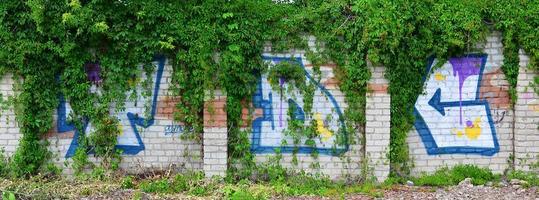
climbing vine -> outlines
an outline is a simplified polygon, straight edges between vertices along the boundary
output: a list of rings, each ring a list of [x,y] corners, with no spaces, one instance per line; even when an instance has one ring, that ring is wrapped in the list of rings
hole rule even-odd
[[[477,51],[471,45],[483,40],[487,30],[484,25],[481,14],[486,5],[480,1],[469,1],[465,2],[445,1],[361,1],[353,8],[365,17],[364,40],[368,50],[367,55],[368,59],[374,63],[379,63],[386,67],[387,71],[385,75],[389,82],[388,90],[391,96],[391,127],[389,156],[392,175],[405,176],[409,173],[410,163],[406,139],[415,119],[412,113],[415,102],[418,96],[422,91],[422,78],[428,74],[425,70],[426,60],[429,56],[434,55],[441,60],[468,52]]]
[[[537,27],[539,26],[538,17],[532,13],[539,11],[539,6],[532,1],[507,2],[505,1],[496,1],[490,12],[491,17],[495,23],[495,27],[504,32],[504,64],[502,67],[510,85],[510,94],[512,98],[512,103],[516,103],[516,86],[519,69],[519,50],[523,49],[526,54],[530,57],[530,62],[528,68],[536,72],[539,71],[539,67],[537,63],[539,57],[538,53],[539,49],[539,35],[537,32]],[[538,86],[539,80],[539,76],[535,76],[531,86],[535,92],[539,94]]]
[[[27,176],[38,173],[51,157],[44,135],[52,128],[53,113],[59,102],[58,96],[64,97],[70,104],[72,111],[69,119],[81,133],[89,123],[93,126],[89,133],[80,135],[73,165],[77,172],[89,165],[88,153],[103,158],[102,167],[113,169],[118,166],[120,152],[115,148],[117,135],[120,134],[119,121],[114,114],[125,110],[125,101],[136,101],[138,84],[145,90],[141,95],[147,97],[151,96],[152,81],[137,82],[155,72],[152,63],[158,55],[166,57],[173,68],[170,93],[178,99],[174,119],[185,123],[189,140],[202,141],[204,101],[214,93],[206,91],[222,90],[227,96],[226,103],[230,172],[244,178],[255,165],[249,142],[249,119],[242,118],[243,110],[253,110],[250,102],[261,74],[268,73],[273,87],[279,88],[282,81],[297,89],[304,97],[305,111],[310,118],[316,83],[306,82],[303,69],[287,61],[269,68],[260,55],[268,41],[276,52],[298,49],[306,50],[306,56],[312,63],[315,82],[320,82],[320,66],[324,63],[333,63],[337,66],[334,70],[348,106],[344,113],[347,130],[337,136],[337,144],[359,142],[365,158],[365,105],[368,82],[371,77],[370,67],[382,65],[387,69],[385,75],[389,82],[388,91],[391,95],[391,128],[389,156],[393,176],[407,176],[411,167],[406,140],[415,119],[412,113],[415,101],[422,90],[426,59],[432,56],[442,60],[469,52],[481,51],[474,45],[483,42],[490,31],[499,30],[504,34],[504,63],[502,67],[510,85],[509,91],[513,105],[516,100],[516,80],[518,76],[518,52],[521,47],[530,57],[530,69],[539,71],[539,15],[539,6],[536,1],[488,1],[484,0],[464,1],[440,0],[436,1],[320,0],[273,1],[269,0],[253,1],[244,0],[224,1],[213,0],[199,1],[123,1],[75,0],[57,1],[35,0],[24,1],[5,0],[0,3],[0,72],[11,72],[23,82],[14,101],[22,138],[11,164],[15,176]],[[291,126],[286,133],[293,137],[297,147],[301,137],[306,139],[306,145],[314,147],[317,125],[315,121],[306,126],[294,118],[293,105],[288,112]],[[316,37],[315,48],[309,47],[309,36]],[[539,76],[534,81],[535,91],[539,93]],[[90,79],[89,73],[96,68],[98,76]],[[147,114],[151,109],[148,102],[137,102],[145,105]]]

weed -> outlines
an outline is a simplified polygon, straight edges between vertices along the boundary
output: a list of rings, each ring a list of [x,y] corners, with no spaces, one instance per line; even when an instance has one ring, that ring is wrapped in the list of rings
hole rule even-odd
[[[184,174],[178,174],[172,178],[162,178],[155,180],[145,180],[139,183],[138,187],[141,191],[149,193],[165,193],[165,194],[186,192],[191,195],[198,196],[205,196],[218,187],[215,182],[211,180],[204,180],[204,174],[200,172],[189,172]],[[133,180],[127,178],[123,180],[122,185],[125,187],[130,186],[134,188],[137,188],[133,183]]]
[[[457,165],[450,169],[446,167],[441,168],[432,174],[424,174],[417,178],[413,178],[416,185],[423,186],[444,186],[455,185],[457,184],[466,178],[471,178],[474,185],[482,185],[489,181],[494,181],[499,180],[500,176],[492,173],[490,169],[484,168],[480,168],[476,166],[467,164],[468,165]]]
[[[228,198],[228,199],[235,200],[248,200],[261,199],[254,196],[253,194],[246,190],[240,189],[241,190],[234,191]]]
[[[381,185],[382,188],[388,188],[396,184],[401,184],[405,183],[405,179],[401,177],[388,177]]]
[[[106,171],[103,167],[99,166],[97,167],[96,167],[92,170],[91,174],[91,178],[98,180],[104,180],[106,177]]]
[[[76,176],[79,176],[83,174],[84,168],[86,166],[90,164],[90,163],[88,160],[88,155],[85,149],[83,148],[77,148],[73,157],[73,161],[72,165],[71,165],[73,169]]]
[[[1,149],[0,152],[0,177],[2,177],[7,176],[7,175],[9,172],[9,164],[7,159],[4,153],[4,149]]]
[[[140,200],[143,199],[143,193],[140,191],[135,191],[135,193],[133,195],[132,199],[136,200]]]
[[[538,174],[531,172],[526,172],[519,170],[514,170],[516,171],[511,171],[507,174],[507,178],[510,179],[518,179],[523,180],[527,182],[529,186],[539,186],[539,178]]]
[[[53,163],[47,163],[44,169],[43,173],[45,176],[54,177],[58,176],[62,173],[62,169],[57,166]]]
[[[129,176],[124,177],[121,184],[121,187],[125,189],[130,189],[134,188],[133,178],[134,177],[129,175]]]
[[[306,194],[311,195],[321,195],[326,194],[327,190],[339,186],[334,183],[327,177],[321,176],[311,176],[302,171],[298,174],[294,175],[288,177],[287,181],[284,183],[288,186],[288,190],[286,192],[287,195],[302,195]]]
[[[7,200],[16,200],[15,194],[12,192],[6,191],[2,193],[2,199]]]
[[[168,181],[167,179],[160,179],[155,181],[149,180],[143,181],[139,186],[139,187],[143,192],[152,193],[173,193],[171,185]]]

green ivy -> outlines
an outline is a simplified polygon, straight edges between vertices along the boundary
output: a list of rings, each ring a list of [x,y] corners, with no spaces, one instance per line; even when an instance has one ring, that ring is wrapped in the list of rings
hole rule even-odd
[[[511,94],[513,105],[516,101],[516,85],[518,74],[518,67],[519,61],[518,52],[521,47],[530,58],[529,69],[538,73],[539,69],[538,61],[539,59],[539,33],[537,33],[537,28],[539,25],[539,17],[533,14],[539,10],[539,5],[533,1],[514,1],[516,2],[498,0],[494,2],[489,14],[495,23],[496,28],[504,32],[504,65],[502,68],[510,84],[510,96]],[[535,76],[531,86],[533,86],[535,92],[539,95],[539,76]]]
[[[414,121],[412,110],[417,97],[422,91],[422,78],[428,74],[425,70],[426,58],[433,56],[441,60],[479,50],[473,45],[484,41],[487,34],[494,29],[504,32],[504,64],[502,68],[510,84],[512,103],[516,101],[516,79],[518,75],[518,49],[522,48],[531,57],[529,68],[538,71],[539,51],[539,6],[537,1],[474,0],[470,1],[437,0],[423,1],[391,0],[299,0],[289,3],[279,3],[269,0],[254,1],[244,0],[222,1],[218,0],[160,1],[156,0],[138,1],[69,0],[61,1],[33,0],[3,0],[0,4],[0,73],[11,72],[23,82],[15,102],[18,122],[23,136],[11,163],[17,176],[37,174],[51,156],[43,137],[52,127],[52,116],[61,94],[69,101],[73,111],[70,119],[81,132],[83,123],[89,121],[95,129],[87,136],[82,134],[73,167],[82,170],[88,163],[86,153],[93,152],[103,159],[104,168],[116,168],[119,161],[118,152],[114,148],[119,131],[114,113],[124,110],[126,100],[131,100],[138,95],[150,96],[152,83],[148,80],[141,83],[145,91],[137,95],[133,81],[153,73],[152,61],[156,55],[166,56],[173,67],[171,94],[180,101],[176,107],[175,120],[184,122],[189,132],[187,139],[202,140],[204,102],[208,91],[221,90],[227,95],[226,104],[230,171],[240,177],[248,176],[254,166],[254,155],[250,152],[248,120],[245,125],[241,115],[244,109],[252,110],[250,102],[261,74],[269,72],[275,86],[277,77],[292,81],[305,96],[305,110],[311,111],[315,85],[306,83],[298,68],[291,65],[268,69],[261,56],[265,45],[270,42],[274,51],[281,52],[293,49],[307,50],[306,56],[313,64],[314,78],[320,80],[319,67],[325,63],[336,63],[335,73],[339,81],[339,88],[344,94],[347,105],[345,112],[346,130],[341,130],[337,140],[339,144],[359,142],[364,148],[360,150],[365,158],[365,106],[368,81],[371,77],[368,61],[385,67],[391,96],[391,131],[389,156],[393,175],[407,176],[411,167],[406,140]],[[84,66],[87,62],[98,62],[101,67],[101,82],[97,84],[88,81]],[[314,124],[295,128],[301,137],[307,137],[310,145],[315,135]],[[314,36],[316,49],[308,46],[308,36]],[[534,81],[535,86],[539,85],[538,76]]]

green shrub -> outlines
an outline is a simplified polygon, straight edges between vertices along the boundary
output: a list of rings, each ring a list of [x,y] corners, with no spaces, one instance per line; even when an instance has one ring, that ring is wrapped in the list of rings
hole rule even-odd
[[[181,192],[188,191],[190,182],[190,180],[188,176],[185,176],[181,174],[177,174],[179,175],[176,175],[172,183],[175,192]]]
[[[104,180],[106,176],[106,171],[103,167],[99,166],[97,167],[96,167],[92,170],[91,174],[91,178],[99,180]]]
[[[151,193],[177,193],[186,192],[191,195],[200,196],[204,196],[215,190],[217,186],[215,182],[204,179],[204,173],[200,172],[189,172],[184,174],[178,174],[172,178],[163,178],[155,180],[144,180],[139,184],[138,188],[144,192]],[[132,180],[128,179],[124,179],[122,185],[127,185],[131,184]]]
[[[265,165],[257,165],[256,170],[256,172],[257,176],[253,179],[251,180],[256,181],[277,182],[282,182],[286,178],[288,173],[287,169],[277,164],[269,164]]]
[[[382,183],[382,187],[386,187],[387,188],[392,186],[393,185],[398,184],[402,184],[406,182],[405,178],[401,177],[389,177]]]
[[[443,168],[438,170],[433,174],[424,174],[417,178],[415,178],[414,183],[419,186],[444,186],[453,185],[452,179],[450,178],[449,173],[447,168]]]
[[[249,200],[262,199],[264,198],[256,197],[253,194],[247,190],[240,189],[233,192],[228,198],[228,199],[233,200]]]
[[[47,163],[44,169],[43,170],[43,174],[44,174],[48,176],[58,176],[62,173],[62,169],[57,166],[53,163]]]
[[[457,165],[451,170],[452,178],[453,176],[453,181],[457,183],[463,180],[468,177],[472,179],[472,183],[475,185],[482,185],[488,182],[489,181],[494,181],[499,179],[499,176],[494,175],[490,169],[486,168],[480,168],[474,165]]]
[[[526,172],[519,170],[515,170],[517,171],[512,171],[507,174],[507,179],[518,179],[522,180],[527,181],[529,185],[534,186],[539,186],[539,177],[537,173],[531,172]]]
[[[295,175],[290,177],[287,181],[287,183],[290,188],[288,194],[292,195],[296,195],[311,194],[320,195],[324,194],[327,190],[331,188],[336,187],[336,184],[331,181],[328,177],[320,176],[318,177],[309,175],[302,171],[299,175]]]
[[[499,176],[493,174],[490,169],[486,168],[480,168],[474,165],[465,164],[467,165],[457,165],[450,169],[446,167],[439,169],[432,174],[425,174],[417,178],[413,178],[415,184],[421,186],[444,186],[455,185],[457,184],[466,178],[471,178],[474,185],[480,185],[484,184],[489,181],[494,181],[499,179]]]
[[[152,193],[173,193],[172,188],[167,179],[161,179],[157,180],[151,181],[153,180],[147,180],[140,183],[139,187],[143,192]]]
[[[190,188],[188,194],[196,196],[204,196],[209,195],[207,194],[211,191],[214,191],[210,189],[214,187],[209,186],[209,187],[202,185],[197,185],[195,186]]]
[[[85,166],[89,165],[90,163],[88,160],[88,155],[86,149],[83,147],[78,147],[75,152],[75,154],[72,159],[73,160],[73,164],[72,162],[71,166],[74,171],[74,173],[76,176],[80,176],[83,174]]]

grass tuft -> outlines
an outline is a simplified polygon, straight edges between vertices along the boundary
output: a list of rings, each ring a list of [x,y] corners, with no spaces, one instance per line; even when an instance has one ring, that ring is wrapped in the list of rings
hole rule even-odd
[[[467,164],[465,165],[457,165],[452,168],[444,167],[439,169],[432,174],[424,174],[421,176],[416,178],[412,178],[415,185],[422,186],[445,186],[456,185],[462,181],[466,178],[471,178],[474,185],[483,185],[490,181],[498,181],[501,176],[493,174],[491,170],[487,168],[481,168],[474,165]]]

